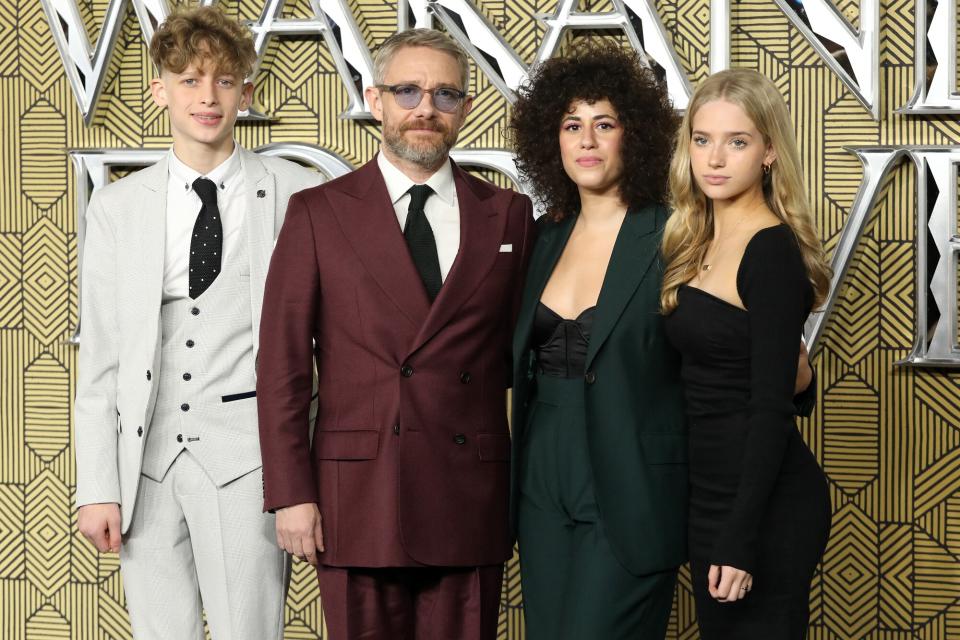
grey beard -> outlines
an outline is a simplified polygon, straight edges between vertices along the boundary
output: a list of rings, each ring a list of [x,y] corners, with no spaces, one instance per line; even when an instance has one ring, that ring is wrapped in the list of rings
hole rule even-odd
[[[416,147],[408,144],[404,139],[401,132],[384,131],[384,144],[397,156],[418,166],[428,169],[433,169],[446,160],[450,150],[455,142],[455,137],[451,142],[446,134],[437,146],[422,146]]]

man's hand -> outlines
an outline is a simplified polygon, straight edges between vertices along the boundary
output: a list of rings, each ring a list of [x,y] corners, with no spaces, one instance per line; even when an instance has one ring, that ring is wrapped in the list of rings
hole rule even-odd
[[[805,391],[812,381],[813,373],[809,362],[808,353],[805,342],[801,341],[797,374],[795,385],[794,395],[800,394],[801,392]]]
[[[99,503],[81,506],[78,510],[77,525],[79,530],[96,548],[100,552],[119,552],[121,544],[121,535],[120,531],[121,519],[119,504],[115,503]]]
[[[315,566],[318,564],[317,551],[324,552],[322,528],[322,521],[318,506],[314,503],[305,503],[282,508],[276,511],[276,532],[278,545],[289,553]]]

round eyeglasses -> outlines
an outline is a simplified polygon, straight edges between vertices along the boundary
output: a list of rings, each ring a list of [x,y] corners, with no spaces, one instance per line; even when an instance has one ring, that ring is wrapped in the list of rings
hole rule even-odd
[[[419,105],[425,93],[430,93],[434,105],[440,112],[451,113],[456,111],[467,94],[457,89],[449,87],[439,87],[432,89],[426,89],[413,84],[399,84],[397,85],[376,85],[378,89],[392,93],[397,104],[404,109],[414,109]]]

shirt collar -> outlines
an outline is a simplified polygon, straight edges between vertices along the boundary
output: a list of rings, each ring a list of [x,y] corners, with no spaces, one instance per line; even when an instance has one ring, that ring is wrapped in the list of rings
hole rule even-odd
[[[386,184],[391,201],[395,205],[415,183],[390,161],[382,151],[377,156],[377,162]],[[450,206],[454,206],[455,190],[455,185],[451,162],[448,159],[424,184],[430,186],[436,195],[446,204]]]
[[[205,177],[216,183],[219,192],[230,190],[240,182],[239,178],[242,176],[242,166],[238,144],[234,142],[234,151],[226,160],[206,174],[202,174],[187,165],[177,157],[172,147],[168,153],[168,171],[175,184],[182,184],[185,191],[189,191],[192,187],[193,182],[200,177]]]

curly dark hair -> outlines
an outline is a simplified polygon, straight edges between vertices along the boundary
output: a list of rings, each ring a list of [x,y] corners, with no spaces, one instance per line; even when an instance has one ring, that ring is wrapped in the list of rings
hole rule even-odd
[[[590,103],[606,99],[612,104],[624,129],[622,147],[625,151],[619,189],[622,199],[631,209],[664,201],[673,143],[679,120],[668,97],[665,84],[657,80],[653,72],[642,64],[637,53],[610,42],[589,41],[576,47],[567,55],[548,60],[535,68],[526,84],[520,89],[519,98],[514,107],[509,128],[520,174],[535,188],[537,198],[555,221],[580,209],[578,186],[564,172],[559,147],[559,133],[562,119],[574,101],[584,100]]]

